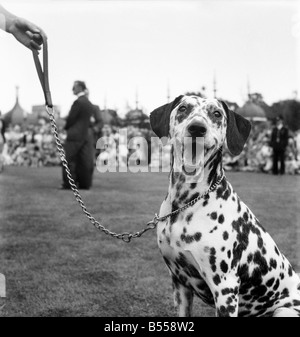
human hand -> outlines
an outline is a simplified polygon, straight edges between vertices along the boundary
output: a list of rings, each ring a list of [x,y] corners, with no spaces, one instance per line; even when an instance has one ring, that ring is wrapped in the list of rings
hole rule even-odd
[[[28,48],[32,50],[40,50],[43,42],[42,35],[46,37],[46,36],[42,29],[30,22],[25,19],[18,17],[16,17],[11,21],[9,26],[7,28],[7,32],[11,33],[18,41]]]

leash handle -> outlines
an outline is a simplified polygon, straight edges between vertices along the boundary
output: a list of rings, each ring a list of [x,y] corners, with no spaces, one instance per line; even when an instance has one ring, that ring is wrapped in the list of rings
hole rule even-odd
[[[32,50],[33,54],[34,61],[39,79],[42,87],[45,99],[45,105],[51,108],[53,107],[52,100],[49,83],[48,66],[48,50],[47,37],[42,33],[40,33],[43,42],[42,47],[43,45],[43,69],[39,58],[39,53],[36,49]]]

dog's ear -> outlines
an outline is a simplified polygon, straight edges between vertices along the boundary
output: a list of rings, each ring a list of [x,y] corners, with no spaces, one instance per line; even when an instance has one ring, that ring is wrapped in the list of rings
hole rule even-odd
[[[150,124],[152,129],[156,135],[160,138],[164,137],[168,137],[169,132],[170,116],[171,113],[174,108],[178,105],[181,100],[183,96],[184,95],[181,95],[176,98],[173,102],[166,104],[158,108],[151,112],[150,117]]]
[[[221,101],[221,103],[226,113],[227,117],[227,128],[226,132],[227,146],[232,155],[236,156],[241,153],[246,142],[249,136],[251,129],[251,123],[246,119],[240,115],[234,112],[229,109],[225,102]]]

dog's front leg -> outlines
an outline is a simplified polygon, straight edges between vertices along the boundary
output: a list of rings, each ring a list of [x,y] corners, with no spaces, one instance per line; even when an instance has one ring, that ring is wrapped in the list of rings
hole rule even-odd
[[[214,286],[215,301],[216,311],[216,317],[237,317],[238,315],[239,284],[237,280],[231,279],[227,276],[226,281],[222,280],[217,286]],[[215,281],[218,279],[216,277]]]
[[[175,308],[177,309],[178,315],[180,317],[191,317],[192,315],[193,295],[194,297],[193,291],[191,288],[187,287],[181,283],[180,282],[174,275],[172,278],[173,291]]]

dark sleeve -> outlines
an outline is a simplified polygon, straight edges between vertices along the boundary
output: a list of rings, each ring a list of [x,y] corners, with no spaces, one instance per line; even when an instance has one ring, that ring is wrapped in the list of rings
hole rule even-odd
[[[270,140],[269,144],[272,148],[274,145],[276,134],[276,129],[273,129],[272,131]]]
[[[284,146],[287,146],[288,144],[289,135],[289,131],[286,127],[284,130]]]
[[[65,128],[66,130],[70,128],[77,120],[80,110],[80,104],[77,99],[73,104],[70,111],[68,116],[66,120]]]

